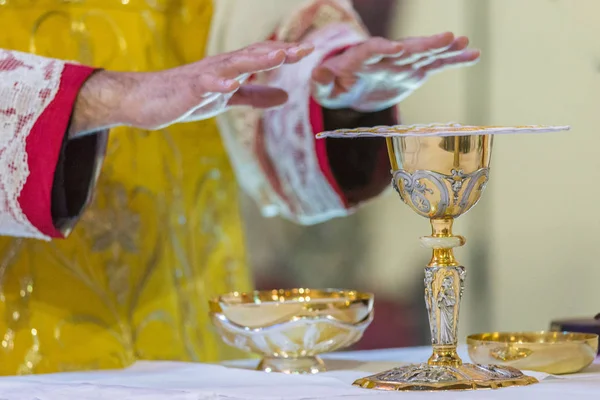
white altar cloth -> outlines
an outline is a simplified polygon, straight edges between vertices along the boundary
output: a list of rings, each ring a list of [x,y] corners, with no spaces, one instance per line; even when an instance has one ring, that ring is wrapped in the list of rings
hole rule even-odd
[[[243,361],[221,365],[163,362],[141,362],[126,370],[76,373],[0,378],[0,400],[109,400],[277,400],[281,399],[298,400],[326,399],[331,400],[382,400],[435,398],[444,399],[505,399],[509,400],[526,399],[600,399],[600,359],[583,373],[557,377],[536,373],[529,373],[539,379],[541,383],[527,387],[477,391],[434,393],[381,392],[353,387],[351,383],[357,378],[401,364],[426,360],[431,348],[412,348],[331,354],[326,360],[331,372],[309,376],[292,376],[280,374],[269,374],[251,370],[256,361]],[[461,351],[464,360],[469,358]]]

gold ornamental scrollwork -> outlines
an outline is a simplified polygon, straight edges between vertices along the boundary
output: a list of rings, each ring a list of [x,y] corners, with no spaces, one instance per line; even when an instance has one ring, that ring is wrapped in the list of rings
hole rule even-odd
[[[422,216],[430,218],[442,218],[447,216],[460,215],[465,213],[477,203],[486,187],[489,177],[489,168],[481,168],[469,174],[460,169],[453,169],[449,175],[427,170],[420,170],[410,173],[402,169],[394,171],[392,185],[405,203]]]

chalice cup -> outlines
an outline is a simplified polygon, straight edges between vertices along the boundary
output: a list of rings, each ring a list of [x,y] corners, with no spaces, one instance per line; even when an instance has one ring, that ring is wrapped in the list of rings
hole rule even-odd
[[[452,230],[454,219],[466,213],[479,201],[488,181],[492,147],[493,135],[505,133],[534,133],[567,130],[567,127],[532,126],[509,127],[478,127],[455,124],[422,125],[363,128],[320,133],[317,138],[346,138],[372,136],[385,136],[392,169],[392,185],[406,204],[418,214],[430,219],[432,234],[421,238],[421,243],[432,251],[432,259],[425,269],[425,299],[429,320],[433,353],[426,363],[407,365],[357,380],[354,385],[369,389],[417,391],[440,390],[465,390],[528,385],[538,382],[535,378],[527,376],[515,368],[504,366],[472,364],[463,363],[457,352],[457,337],[459,312],[466,274],[465,268],[454,258],[453,249],[465,245],[465,237],[454,235]]]

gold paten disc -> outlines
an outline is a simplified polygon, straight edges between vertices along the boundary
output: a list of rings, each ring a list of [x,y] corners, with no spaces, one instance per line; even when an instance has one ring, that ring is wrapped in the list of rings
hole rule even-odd
[[[434,123],[430,124],[401,125],[389,126],[379,126],[367,128],[341,129],[332,131],[328,131],[317,134],[316,138],[328,138],[377,137],[429,136],[460,136],[502,134],[527,134],[557,132],[570,130],[570,126],[527,125],[510,127],[500,126],[472,126],[455,123]]]

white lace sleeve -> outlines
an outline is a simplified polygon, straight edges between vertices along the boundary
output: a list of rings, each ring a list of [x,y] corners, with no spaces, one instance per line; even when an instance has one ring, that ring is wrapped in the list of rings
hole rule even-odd
[[[273,39],[288,41],[304,40],[313,43],[316,50],[300,63],[286,66],[270,73],[257,77],[257,81],[286,89],[289,94],[289,102],[281,108],[265,112],[243,109],[232,110],[219,118],[222,135],[241,186],[259,205],[265,216],[282,216],[299,224],[316,224],[335,217],[345,216],[350,212],[328,169],[327,162],[319,152],[315,137],[314,125],[322,125],[322,121],[311,120],[311,107],[310,84],[312,70],[328,55],[337,50],[363,41],[368,36],[348,1],[318,0],[308,2],[285,19],[275,32]]]
[[[0,235],[24,237],[48,240],[52,237],[63,236],[54,228],[51,212],[51,199],[54,174],[75,99],[79,88],[92,72],[90,68],[70,65],[61,61],[28,54],[0,49]]]

